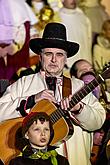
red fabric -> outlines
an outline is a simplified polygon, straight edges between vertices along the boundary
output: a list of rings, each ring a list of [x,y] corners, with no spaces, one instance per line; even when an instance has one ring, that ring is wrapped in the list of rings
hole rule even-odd
[[[26,127],[27,124],[29,120],[31,120],[32,117],[37,116],[38,112],[30,112],[24,119],[22,123],[22,127]]]
[[[20,51],[13,55],[12,56],[8,55],[7,58],[7,65],[6,67],[3,59],[4,58],[0,58],[0,79],[5,78],[5,79],[9,79],[10,80],[13,75],[19,68],[24,67],[29,67],[29,48],[30,32],[30,24],[29,22],[25,22],[26,36],[25,43],[23,47]]]

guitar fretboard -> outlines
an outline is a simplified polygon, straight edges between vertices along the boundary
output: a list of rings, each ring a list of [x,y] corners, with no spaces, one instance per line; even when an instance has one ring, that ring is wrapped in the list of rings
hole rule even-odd
[[[52,113],[51,113],[50,117],[53,124],[56,122],[61,118],[63,118],[61,117],[65,115],[65,114],[64,110],[60,109],[62,108],[60,107],[55,110],[57,111],[55,111]]]
[[[89,83],[84,85],[84,87],[83,87],[77,92],[73,95],[71,100],[69,104],[70,104],[70,109],[72,108],[79,102],[87,95],[92,91],[102,82],[103,82],[103,80],[99,75],[98,77],[94,79]],[[59,107],[59,108],[50,115],[52,123],[54,123],[59,120],[62,116],[65,116],[65,111],[63,110]]]
[[[77,92],[73,95],[71,100],[70,103],[70,109],[73,107],[79,102],[92,91],[102,82],[103,82],[103,78],[102,80],[100,76],[98,76],[98,77],[94,79],[89,83],[84,85],[84,87],[83,87]]]

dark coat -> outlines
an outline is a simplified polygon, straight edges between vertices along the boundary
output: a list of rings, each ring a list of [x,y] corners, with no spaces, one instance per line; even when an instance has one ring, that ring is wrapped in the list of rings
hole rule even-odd
[[[26,150],[23,154],[23,156],[19,156],[15,158],[10,161],[9,165],[52,165],[51,160],[50,156],[49,159],[46,159],[44,160],[40,158],[41,159],[32,159],[28,158],[29,154],[27,153],[31,153],[32,155],[32,150],[28,149],[28,151]],[[69,164],[68,160],[64,157],[58,154],[57,153],[56,159],[57,157],[58,165],[69,165]],[[49,147],[49,150],[47,151],[53,150],[53,147]]]

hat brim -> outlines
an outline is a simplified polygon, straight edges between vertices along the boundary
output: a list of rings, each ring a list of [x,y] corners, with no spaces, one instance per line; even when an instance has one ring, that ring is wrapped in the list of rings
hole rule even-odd
[[[39,54],[43,48],[57,48],[65,50],[67,53],[67,58],[68,58],[74,55],[78,52],[79,48],[79,44],[74,42],[67,41],[56,39],[49,39],[37,38],[33,38],[35,39],[31,39],[29,43],[30,48],[34,53]]]

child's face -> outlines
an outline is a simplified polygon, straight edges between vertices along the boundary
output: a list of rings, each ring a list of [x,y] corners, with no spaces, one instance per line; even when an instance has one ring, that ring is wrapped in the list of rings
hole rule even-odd
[[[49,123],[50,122],[46,121],[41,122],[38,118],[37,122],[37,124],[35,120],[34,122],[29,128],[25,135],[26,138],[30,140],[29,141],[32,147],[35,148],[42,149],[46,147],[50,139],[50,132]]]

